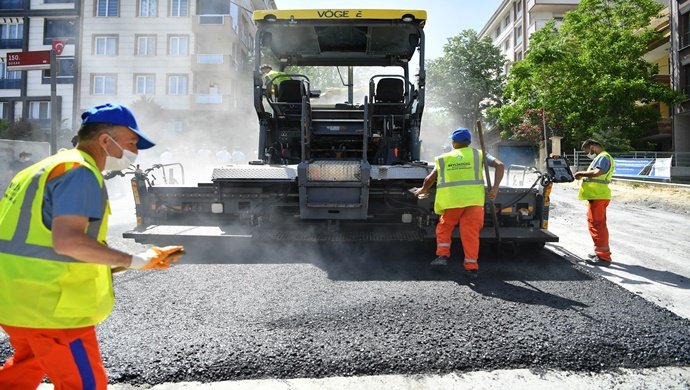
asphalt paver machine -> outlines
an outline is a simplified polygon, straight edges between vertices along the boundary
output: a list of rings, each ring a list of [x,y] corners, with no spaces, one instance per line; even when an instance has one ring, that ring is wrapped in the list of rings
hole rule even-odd
[[[425,100],[424,31],[426,12],[417,10],[270,10],[254,12],[253,18],[258,28],[255,39],[253,86],[254,105],[259,123],[258,160],[245,164],[229,164],[215,168],[209,181],[192,186],[154,185],[149,178],[150,169],[137,168],[132,179],[138,225],[123,236],[144,243],[199,245],[215,249],[216,245],[248,240],[261,243],[269,241],[421,241],[434,238],[438,216],[433,213],[434,194],[421,200],[414,196],[409,189],[420,185],[434,165],[420,160],[420,129]],[[558,239],[548,231],[549,197],[553,175],[528,167],[518,167],[522,172],[517,177],[535,176],[532,185],[512,186],[509,174],[495,202],[502,241],[541,244]],[[306,73],[292,72],[313,67],[337,67],[346,77],[347,99],[331,102]],[[267,78],[259,69],[266,61],[290,76],[279,80]],[[486,206],[486,224],[481,236],[483,242],[497,239],[490,212]],[[363,96],[357,102],[354,96],[356,92]]]

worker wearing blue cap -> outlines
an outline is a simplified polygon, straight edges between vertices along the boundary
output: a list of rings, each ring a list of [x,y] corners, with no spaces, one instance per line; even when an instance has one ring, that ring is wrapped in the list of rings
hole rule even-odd
[[[418,196],[427,193],[436,182],[436,191],[434,207],[436,214],[440,215],[436,230],[437,247],[436,252],[437,257],[429,264],[434,268],[446,268],[451,253],[452,230],[459,224],[460,236],[464,254],[463,268],[470,277],[476,277],[478,270],[479,236],[484,220],[485,189],[483,171],[483,157],[481,151],[470,147],[471,134],[468,129],[458,128],[451,135],[452,150],[435,158],[435,169],[424,179],[423,186],[414,192]],[[495,168],[493,186],[488,193],[489,199],[495,199],[504,173],[504,163],[487,153],[486,160],[489,165]]]
[[[166,267],[180,256],[182,247],[174,246],[161,248],[153,247],[144,252],[133,255],[110,248],[105,243],[108,216],[110,212],[108,197],[101,170],[123,170],[136,160],[138,149],[147,149],[155,145],[140,129],[130,108],[117,104],[103,104],[83,112],[76,148],[59,152],[22,170],[13,178],[0,203],[0,325],[8,335],[15,354],[0,368],[0,389],[37,388],[46,374],[56,388],[73,388],[106,389],[107,378],[99,350],[94,326],[107,318],[113,306],[112,268],[154,269]]]

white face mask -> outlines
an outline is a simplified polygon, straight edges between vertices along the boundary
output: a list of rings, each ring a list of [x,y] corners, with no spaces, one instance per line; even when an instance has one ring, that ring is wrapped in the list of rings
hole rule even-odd
[[[597,154],[595,153],[591,153],[591,151],[588,155],[587,153],[587,158],[588,156],[591,160],[592,159],[596,158]]]
[[[138,155],[135,153],[121,147],[113,138],[109,136],[109,138],[123,151],[122,157],[119,158],[111,156],[104,147],[105,154],[106,152],[105,170],[117,171],[121,171],[126,169],[135,162]]]

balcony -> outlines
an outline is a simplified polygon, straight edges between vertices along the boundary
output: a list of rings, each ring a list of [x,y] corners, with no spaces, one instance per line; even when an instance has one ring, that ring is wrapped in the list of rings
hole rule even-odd
[[[653,80],[658,83],[668,86],[672,85],[671,84],[671,79],[670,75],[666,74],[657,74],[652,76]]]
[[[20,79],[0,79],[0,89],[19,89],[21,88],[22,80]]]
[[[0,10],[19,10],[24,9],[24,0],[4,0],[0,1]]]
[[[526,9],[528,13],[541,12],[549,12],[561,14],[565,12],[576,8],[580,1],[578,0],[528,0],[526,4]]]
[[[0,49],[22,49],[23,47],[23,39],[19,38],[21,39],[0,39]]]
[[[222,104],[223,102],[223,95],[217,94],[197,94],[195,97],[195,103],[200,104]]]

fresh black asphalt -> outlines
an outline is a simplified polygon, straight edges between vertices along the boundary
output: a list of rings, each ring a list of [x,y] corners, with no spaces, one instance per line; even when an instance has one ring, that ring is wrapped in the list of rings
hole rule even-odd
[[[226,264],[190,264],[194,258],[169,270],[143,272],[129,271],[115,275],[116,306],[110,318],[98,327],[104,361],[112,383],[155,384],[166,382],[394,374],[417,374],[519,368],[601,371],[620,367],[635,368],[690,364],[690,322],[629,292],[548,251],[522,254],[482,248],[479,279],[470,283],[461,272],[457,259],[446,272],[431,272],[426,265],[433,257],[433,249],[408,245],[394,245],[367,250],[361,245],[306,246],[266,253],[247,262],[248,255],[211,248],[227,258]],[[6,340],[0,342],[0,361],[4,361],[12,352]],[[454,259],[462,257],[454,248]]]

